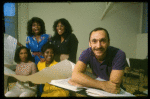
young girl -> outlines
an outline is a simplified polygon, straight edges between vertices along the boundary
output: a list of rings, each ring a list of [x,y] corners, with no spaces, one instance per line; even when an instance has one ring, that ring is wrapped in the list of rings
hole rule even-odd
[[[16,69],[16,71],[15,71],[17,75],[24,75],[26,76],[34,74],[36,71],[36,66],[34,62],[33,61],[32,63],[33,59],[31,55],[30,50],[23,46],[21,47],[20,47],[16,50],[14,60],[17,64]],[[35,96],[36,92],[37,86],[30,82],[25,82],[17,81],[16,86],[15,86],[9,91],[4,95],[7,97],[26,97]]]
[[[40,61],[37,65],[39,71],[40,71],[46,67],[50,67],[58,63],[54,60],[55,51],[54,53],[55,49],[54,51],[54,46],[51,44],[47,43],[44,45],[43,46],[41,50],[42,53],[44,57],[45,61],[43,62]],[[69,96],[69,92],[60,88],[54,86],[47,83],[46,83],[43,89],[43,93],[42,93],[41,97],[65,97]]]

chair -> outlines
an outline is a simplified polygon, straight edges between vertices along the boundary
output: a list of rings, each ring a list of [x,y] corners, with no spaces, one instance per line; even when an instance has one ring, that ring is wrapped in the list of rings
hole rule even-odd
[[[129,84],[134,84],[130,82],[133,80],[134,79],[135,80],[136,79],[139,81],[137,83],[138,89],[134,91],[136,92],[132,93],[135,95],[138,94],[142,94],[144,93],[139,91],[139,87],[141,82],[141,74],[144,74],[144,70],[143,67],[145,67],[144,62],[143,64],[143,59],[139,59],[129,58],[129,64],[130,62],[129,67],[129,69],[125,76],[126,76],[125,81],[126,82],[127,77],[130,77],[129,82]]]
[[[140,71],[141,73],[139,66],[140,68],[141,60],[139,59],[127,58],[126,61],[127,65],[126,63],[125,74],[125,83],[127,83],[126,80],[128,76],[130,79],[129,80],[129,84],[131,84],[131,78],[133,79],[140,79]]]

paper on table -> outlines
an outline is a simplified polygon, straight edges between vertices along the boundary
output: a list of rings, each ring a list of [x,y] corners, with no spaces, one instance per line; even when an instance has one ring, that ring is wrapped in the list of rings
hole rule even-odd
[[[47,82],[51,82],[51,80],[64,79],[71,77],[72,73],[72,64],[71,66],[70,61],[66,60],[64,60],[51,67],[47,67],[44,69],[32,75],[26,76],[19,75],[13,74],[5,74],[11,76],[12,76],[19,80],[24,82],[26,81],[30,81],[37,84],[45,84]],[[5,68],[4,71],[4,75],[6,72],[5,73],[6,69],[8,69],[9,68]]]
[[[63,88],[77,92],[78,91],[82,90],[83,88],[87,88],[85,87],[80,87],[74,86],[68,83],[68,80],[72,78],[71,77],[66,79],[53,80],[48,84],[50,84]]]
[[[119,94],[115,94],[109,93],[105,91],[97,89],[92,88],[88,88],[86,91],[88,95],[93,96],[97,95],[98,96],[113,96],[118,97],[119,96],[132,97],[130,96],[134,97],[135,96],[127,92],[122,89],[121,88],[121,92]]]
[[[113,94],[99,89],[89,88],[88,87],[86,91],[87,93],[87,94],[91,96],[95,96],[99,97],[102,96],[116,96],[114,97],[123,96],[129,97],[133,96],[134,97],[134,95],[132,95],[132,94],[125,91],[121,88],[120,87],[121,91],[119,94]],[[95,80],[104,81],[106,80],[99,78],[98,78]]]

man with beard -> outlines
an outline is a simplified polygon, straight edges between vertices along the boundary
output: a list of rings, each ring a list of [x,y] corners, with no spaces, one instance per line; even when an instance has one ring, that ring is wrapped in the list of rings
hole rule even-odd
[[[100,27],[91,31],[89,39],[89,48],[83,51],[79,58],[79,59],[74,68],[72,75],[72,79],[68,81],[71,84],[77,86],[82,86],[95,88],[104,90],[104,91],[117,94],[118,93],[120,92],[120,87],[124,73],[125,63],[126,58],[125,53],[121,50],[117,48],[110,46],[110,40],[108,32],[106,29]],[[107,80],[105,81],[100,81],[96,80],[85,74],[84,73],[87,67],[87,64],[89,64],[91,69],[92,69],[93,74],[102,79]]]

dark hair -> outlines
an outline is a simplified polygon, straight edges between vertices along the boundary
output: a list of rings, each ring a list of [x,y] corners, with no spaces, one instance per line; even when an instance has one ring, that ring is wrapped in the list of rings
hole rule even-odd
[[[60,35],[58,33],[56,28],[59,22],[60,22],[65,26],[65,30],[63,34],[61,35],[65,38],[67,38],[67,36],[71,34],[73,31],[71,26],[69,22],[67,22],[69,21],[64,18],[60,18],[62,19],[59,19],[55,21],[53,26],[53,30],[55,33],[54,32],[54,37],[52,38],[56,39],[60,39]]]
[[[44,21],[40,18],[36,17],[34,17],[28,21],[27,24],[27,35],[29,36],[33,36],[34,34],[32,32],[32,24],[35,22],[39,23],[41,27],[40,34],[45,34],[46,30],[45,29],[45,25]]]
[[[55,51],[53,43],[52,45],[51,42],[48,42],[42,46],[41,51],[44,55],[44,52],[48,49],[52,49],[54,53],[55,56]]]
[[[19,58],[19,54],[21,50],[22,49],[26,49],[27,50],[28,58],[27,56],[27,61],[31,61],[34,62],[34,59],[31,54],[29,49],[27,47],[23,46],[21,47],[20,47],[16,50],[14,58],[14,60],[16,63],[20,63],[21,61],[20,56]]]
[[[107,35],[108,39],[109,42],[110,39],[109,34],[107,30],[101,27],[97,27],[99,28],[96,28],[90,32],[89,39],[90,42],[90,38],[93,31],[104,30]]]

